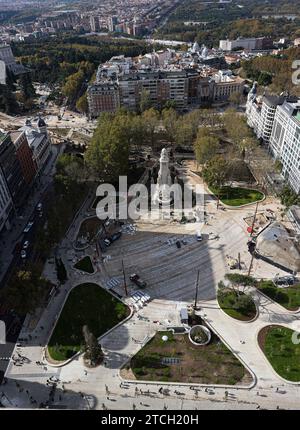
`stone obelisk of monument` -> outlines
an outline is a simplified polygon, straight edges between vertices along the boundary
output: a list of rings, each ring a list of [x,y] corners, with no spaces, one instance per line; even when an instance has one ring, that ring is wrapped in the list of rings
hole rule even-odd
[[[169,167],[169,159],[167,151],[164,147],[161,152],[160,161],[159,159],[160,165],[155,193],[154,200],[162,204],[167,204],[171,201],[170,197],[169,188],[171,185],[171,177]]]

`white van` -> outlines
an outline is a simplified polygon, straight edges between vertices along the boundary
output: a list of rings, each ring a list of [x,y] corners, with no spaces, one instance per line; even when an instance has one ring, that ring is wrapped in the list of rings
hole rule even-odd
[[[202,235],[200,231],[199,230],[196,234],[197,241],[202,241]]]

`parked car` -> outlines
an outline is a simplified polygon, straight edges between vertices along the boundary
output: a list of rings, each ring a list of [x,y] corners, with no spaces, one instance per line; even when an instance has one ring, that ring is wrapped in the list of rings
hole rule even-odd
[[[25,233],[29,232],[32,227],[34,223],[35,222],[29,222],[25,228],[24,227],[23,233]]]
[[[147,286],[146,282],[141,279],[140,276],[134,273],[135,274],[130,275],[130,277],[129,277],[132,282],[140,288],[145,288]]]
[[[275,285],[285,285],[287,286],[294,285],[295,281],[295,277],[291,275],[292,276],[287,276],[279,277],[275,278],[273,282],[274,282]]]
[[[26,240],[23,245],[23,250],[26,250],[29,246],[29,242],[30,241]]]
[[[27,254],[25,250],[22,250],[21,253],[21,258],[24,259],[27,257]]]
[[[37,209],[39,211],[41,211],[43,206],[41,202],[39,204],[38,202]]]
[[[197,241],[202,241],[202,235],[200,231],[198,231],[196,235]]]
[[[118,231],[120,232],[115,233],[110,237],[110,241],[113,242],[117,240],[121,237],[122,233],[123,232]]]
[[[181,248],[181,244],[179,240],[177,240],[176,243],[177,248]]]
[[[104,238],[104,243],[107,247],[110,246],[111,242],[111,240],[107,238],[105,240]]]

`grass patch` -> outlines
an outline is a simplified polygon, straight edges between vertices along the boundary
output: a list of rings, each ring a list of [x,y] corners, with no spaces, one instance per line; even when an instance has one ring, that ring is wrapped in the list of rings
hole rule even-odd
[[[213,384],[227,384],[234,385],[240,382],[245,375],[250,376],[248,372],[240,362],[226,347],[214,333],[211,342],[205,346],[197,346],[192,344],[188,338],[188,334],[182,335],[174,335],[170,332],[158,332],[131,360],[131,368],[136,378],[143,380],[198,383]],[[162,363],[162,358],[179,358],[178,364],[168,364]],[[162,335],[167,335],[169,339],[167,342],[162,341]]]
[[[94,273],[94,268],[90,257],[89,256],[85,256],[84,258],[77,262],[73,267],[79,270],[82,271],[89,273]]]
[[[249,189],[236,187],[224,186],[219,190],[215,188],[210,187],[213,193],[220,198],[221,202],[229,206],[239,206],[256,202],[263,199],[264,195],[260,192],[256,190]]]
[[[284,307],[289,310],[297,310],[300,306],[300,284],[294,285],[289,287],[279,288],[274,285],[272,281],[261,281],[258,285],[258,287],[264,294]]]
[[[264,328],[260,331],[258,340],[261,348],[275,371],[282,377],[293,382],[300,382],[300,344],[294,344],[292,341],[293,330],[279,326],[269,326]]]
[[[253,319],[256,315],[257,310],[255,304],[250,296],[245,294],[241,292],[237,293],[236,291],[230,290],[218,292],[218,301],[219,305],[224,312],[228,315],[238,320],[245,321],[249,321]]]
[[[51,358],[58,361],[64,361],[71,357],[76,353],[81,350],[84,341],[82,331],[83,326],[87,325],[92,333],[97,337],[101,336],[129,315],[129,311],[128,307],[104,290],[98,285],[90,283],[86,283],[76,287],[71,291],[56,325],[48,345],[48,350]]]

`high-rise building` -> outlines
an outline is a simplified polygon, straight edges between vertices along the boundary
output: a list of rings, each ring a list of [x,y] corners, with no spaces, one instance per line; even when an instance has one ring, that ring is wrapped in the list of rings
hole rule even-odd
[[[21,165],[19,161],[16,153],[16,149],[13,143],[9,134],[1,132],[0,137],[0,165],[13,201],[14,206],[17,208],[21,207],[26,197],[28,191],[28,187],[25,181],[22,171]]]
[[[282,163],[282,175],[290,185],[296,193],[300,193],[300,100],[293,96],[274,96],[266,95],[262,97],[257,97],[256,84],[249,93],[246,108],[246,112],[248,123],[253,129],[257,137],[261,139],[269,148],[272,155]]]
[[[0,234],[4,227],[6,227],[6,229],[10,229],[10,226],[9,217],[12,212],[13,207],[12,200],[12,199],[2,170],[0,166]]]
[[[11,139],[15,146],[16,150],[16,154],[18,159],[20,163],[24,178],[27,184],[28,185],[32,184],[36,175],[37,171],[36,165],[33,160],[33,153],[29,145],[24,131],[16,131],[10,133]]]
[[[90,23],[91,31],[94,32],[98,32],[100,28],[99,23],[99,17],[97,16],[92,15],[91,17],[90,15]]]
[[[25,126],[21,127],[19,131],[25,132],[26,138],[28,142],[30,148],[33,154],[33,160],[38,173],[42,170],[45,165],[51,154],[51,142],[50,137],[47,131],[47,127],[45,121],[41,118],[39,118],[35,126],[30,121],[26,121]]]
[[[108,19],[107,23],[108,29],[110,32],[114,32],[115,31],[115,27],[118,23],[118,18],[115,16],[112,16],[108,17]]]
[[[282,164],[282,174],[289,183],[296,193],[300,193],[300,99],[290,99],[277,107],[274,119],[274,122],[270,139],[270,149],[275,158],[280,160]]]

